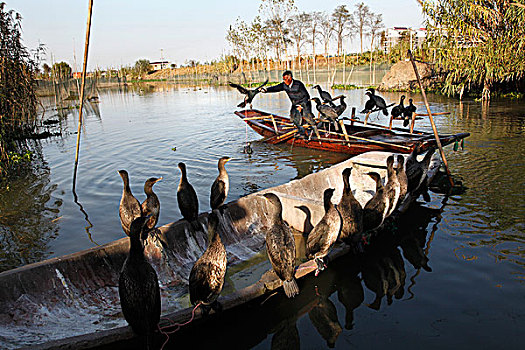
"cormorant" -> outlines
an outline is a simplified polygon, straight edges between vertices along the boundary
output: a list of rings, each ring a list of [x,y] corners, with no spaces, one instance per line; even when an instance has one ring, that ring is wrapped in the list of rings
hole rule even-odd
[[[391,113],[392,117],[396,118],[400,116],[405,113],[404,101],[406,97],[405,98],[405,94],[400,97],[400,101],[399,105],[393,107],[391,111]]]
[[[329,188],[324,191],[323,196],[325,215],[313,229],[308,236],[306,244],[306,255],[308,259],[314,259],[318,267],[315,273],[316,275],[326,267],[323,259],[329,252],[332,246],[337,239],[341,231],[342,222],[340,214],[335,207],[331,200],[332,196],[334,192],[334,188]]]
[[[434,147],[430,147],[424,157],[422,161],[417,161],[417,156],[420,148],[420,144],[416,144],[413,150],[406,160],[406,165],[405,169],[408,183],[407,188],[407,192],[413,192],[418,189],[423,182],[424,182],[430,161],[434,153],[435,149]]]
[[[193,305],[202,304],[204,313],[208,313],[211,307],[218,312],[222,306],[216,301],[222,290],[227,267],[227,257],[225,248],[218,234],[219,218],[214,210],[208,217],[208,247],[201,257],[195,262],[190,273],[189,280],[189,286],[190,300]]]
[[[339,126],[337,122],[338,115],[336,110],[335,108],[325,104],[322,104],[319,98],[315,97],[310,99],[316,103],[316,108],[323,117],[327,119],[332,123],[334,124],[335,130],[339,130]]]
[[[144,185],[144,191],[147,197],[141,205],[142,213],[143,216],[151,215],[146,224],[146,228],[143,233],[145,234],[141,239],[146,239],[148,233],[154,229],[158,221],[159,216],[160,212],[160,204],[159,200],[157,196],[153,191],[153,185],[158,182],[162,180],[162,177],[158,178],[151,177],[147,180]]]
[[[263,196],[273,205],[274,209],[272,220],[272,225],[266,232],[266,240],[267,252],[269,259],[276,274],[283,282],[283,288],[287,297],[291,298],[299,293],[299,289],[294,277],[295,273],[295,259],[296,257],[295,242],[292,232],[288,225],[283,221],[282,214],[282,205],[277,195],[273,193],[265,193]]]
[[[210,205],[212,209],[217,209],[224,204],[228,194],[229,188],[229,177],[227,171],[226,173],[225,164],[233,158],[227,157],[221,157],[218,162],[218,166],[219,174],[213,183],[211,188],[210,197]]]
[[[367,203],[364,208],[363,213],[363,231],[373,230],[381,225],[386,215],[386,211],[388,207],[388,200],[384,186],[382,185],[381,178],[379,174],[375,172],[366,173],[376,182],[376,191],[374,195]]]
[[[253,152],[253,148],[252,150],[251,144],[252,143],[248,142],[247,143],[243,148],[242,154],[243,153],[248,154],[252,154]]]
[[[360,203],[354,197],[350,184],[350,177],[352,168],[345,168],[342,173],[343,182],[344,184],[343,193],[337,208],[341,214],[342,220],[342,227],[340,239],[347,244],[356,243],[356,240],[362,232],[363,226],[363,209]]]
[[[404,164],[405,159],[403,155],[398,155],[397,158],[397,162],[396,173],[397,177],[400,187],[400,191],[399,195],[398,204],[402,204],[406,196],[408,187],[408,179],[405,171]]]
[[[375,89],[371,88],[367,89],[366,95],[369,96],[369,101],[366,102],[365,107],[365,109],[360,113],[366,113],[371,112],[376,108],[382,111],[385,116],[388,116],[388,112],[386,103],[384,99],[382,97],[375,95]]]
[[[123,191],[120,203],[119,210],[119,214],[122,228],[129,237],[130,229],[131,222],[136,218],[142,215],[140,202],[133,196],[129,183],[129,178],[127,170],[118,170],[119,173],[122,179],[124,184]]]
[[[333,102],[331,95],[327,91],[323,91],[321,87],[318,85],[313,86],[314,89],[317,89],[321,99],[322,99],[323,103],[329,104],[331,107],[335,107],[335,105]]]
[[[390,155],[387,159],[387,180],[385,188],[386,195],[388,199],[387,208],[385,216],[386,217],[390,216],[395,209],[397,205],[399,197],[400,191],[400,186],[399,182],[397,178],[396,170],[394,168],[394,156]]]
[[[413,99],[409,99],[409,104],[406,108],[405,106],[405,110],[403,114],[404,118],[404,122],[403,125],[404,127],[408,126],[410,121],[412,117],[412,114],[416,112],[417,108],[416,107],[413,103]]]
[[[238,84],[232,83],[233,82],[228,82],[228,84],[232,87],[236,88],[240,93],[245,95],[244,101],[240,103],[237,107],[243,108],[248,104],[250,105],[250,109],[252,109],[252,102],[254,98],[257,94],[261,92],[261,88],[265,86],[268,82],[268,78],[267,80],[256,88],[251,90],[244,87]]]
[[[146,223],[149,217],[147,216],[140,216],[131,223],[129,232],[130,244],[129,254],[123,265],[120,275],[118,288],[121,307],[126,320],[136,334],[143,335],[148,335],[156,329],[160,319],[161,307],[161,301],[157,275],[154,269],[146,259],[144,255],[144,248],[140,239],[143,232],[146,228]]]
[[[197,221],[199,204],[198,200],[197,195],[192,185],[188,182],[186,169],[186,165],[182,162],[177,165],[181,171],[181,178],[178,186],[177,193],[177,199],[180,211],[184,219],[190,222],[195,230],[200,229]]]
[[[346,110],[347,106],[345,102],[344,103],[345,96],[341,96],[340,99],[340,105],[335,106],[335,109],[338,116],[341,116],[344,111]]]

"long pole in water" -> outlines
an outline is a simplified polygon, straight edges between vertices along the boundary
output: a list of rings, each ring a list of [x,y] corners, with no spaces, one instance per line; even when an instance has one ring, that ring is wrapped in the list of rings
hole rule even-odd
[[[425,91],[422,84],[421,79],[416,66],[411,50],[408,50],[408,55],[412,64],[418,83],[420,87],[429,118],[432,126],[437,145],[439,149],[442,160],[445,166],[446,172],[451,185],[451,186],[455,186],[454,185],[452,178],[444,152],[441,144],[436,126],[434,122],[433,118],[426,95]]]
[[[85,82],[87,66],[88,53],[90,32],[92,12],[93,0],[89,0],[88,11],[88,16],[86,33],[85,46],[83,66],[82,78],[80,95],[79,116],[77,136],[75,160],[73,182],[73,192],[76,186],[76,178],[78,165],[79,151],[81,131],[82,121],[83,108],[84,94]]]

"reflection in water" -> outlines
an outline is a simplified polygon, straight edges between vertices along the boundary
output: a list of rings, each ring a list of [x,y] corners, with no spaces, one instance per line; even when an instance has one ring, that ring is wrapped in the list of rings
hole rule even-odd
[[[42,159],[42,154],[33,153],[33,164],[21,169],[18,177],[3,185],[0,192],[0,272],[26,264],[40,261],[49,255],[48,243],[57,236],[59,228],[58,223],[60,219],[59,214],[62,200],[53,196],[57,188],[57,184],[52,184],[50,180],[50,169]],[[34,149],[38,150],[40,144],[35,144]]]
[[[274,334],[272,338],[271,345],[272,350],[300,350],[300,341],[299,332],[297,328],[295,318],[283,320],[277,330]]]
[[[74,202],[79,206],[79,210],[83,213],[86,223],[89,225],[85,226],[85,230],[91,242],[96,245],[99,246],[99,244],[94,241],[91,234],[90,230],[93,226],[93,225],[89,219],[89,217],[87,213],[84,209],[80,202],[78,201],[78,197],[76,193],[75,187],[74,185],[72,191],[74,198]],[[75,184],[75,180],[73,180],[73,184]]]

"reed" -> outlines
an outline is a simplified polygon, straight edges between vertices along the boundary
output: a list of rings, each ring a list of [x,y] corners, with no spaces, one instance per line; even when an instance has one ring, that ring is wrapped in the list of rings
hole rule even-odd
[[[37,60],[21,42],[21,15],[12,10],[7,11],[3,2],[0,5],[0,35],[1,39],[0,50],[0,177],[6,176],[11,168],[19,163],[20,159],[24,159],[23,154],[30,155],[28,145],[24,140],[35,131],[36,123],[36,113],[38,100],[35,93],[36,83],[34,77],[38,67]],[[43,51],[43,47],[39,47],[36,52]]]

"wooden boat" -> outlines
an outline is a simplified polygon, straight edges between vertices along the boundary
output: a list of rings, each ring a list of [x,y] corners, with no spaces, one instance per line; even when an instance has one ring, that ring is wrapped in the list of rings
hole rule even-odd
[[[128,237],[111,243],[0,273],[0,348],[30,347],[34,349],[79,349],[96,347],[134,338],[134,334],[123,318],[118,298],[118,277],[129,248]],[[283,218],[296,230],[297,254],[303,261],[297,270],[296,277],[301,278],[315,270],[316,263],[304,259],[305,244],[302,232],[307,231],[321,219],[323,213],[322,192],[329,187],[335,188],[334,203],[338,202],[342,194],[341,172],[348,167],[353,167],[351,182],[357,199],[364,205],[371,197],[376,185],[366,173],[372,170],[386,177],[385,160],[392,153],[382,152],[370,152],[355,157],[304,178],[258,192],[228,203],[220,219],[220,234],[228,253],[228,271],[224,291],[219,299],[225,311],[270,292],[280,287],[282,283],[271,270],[264,248],[265,229],[270,226],[269,203],[260,194],[271,191],[279,196],[283,205]],[[192,309],[189,304],[187,281],[191,267],[206,247],[205,231],[194,232],[188,222],[180,220],[160,227],[147,241],[145,253],[157,272],[162,294],[162,315],[176,322],[186,322],[191,318]],[[330,256],[331,260],[348,252],[350,248],[341,244],[334,248]],[[435,154],[429,166],[429,180],[434,176],[441,162]],[[409,196],[398,209],[403,212],[414,199]],[[204,228],[207,220],[207,212],[199,216],[199,222]],[[194,317],[201,318],[200,308]],[[160,333],[157,340],[165,340]]]
[[[360,125],[353,121],[349,124],[339,123],[345,128],[338,132],[334,130],[320,129],[321,140],[317,140],[314,133],[312,138],[306,138],[297,134],[289,118],[276,115],[253,109],[234,112],[257,133],[265,137],[264,141],[273,144],[284,143],[293,144],[294,146],[355,155],[371,151],[379,151],[403,153],[410,153],[419,142],[421,145],[420,150],[425,150],[432,146],[437,147],[434,134],[415,130],[411,133],[399,128],[390,129],[384,126],[368,124]],[[468,137],[470,133],[460,133],[452,135],[440,135],[440,143],[444,146]]]

